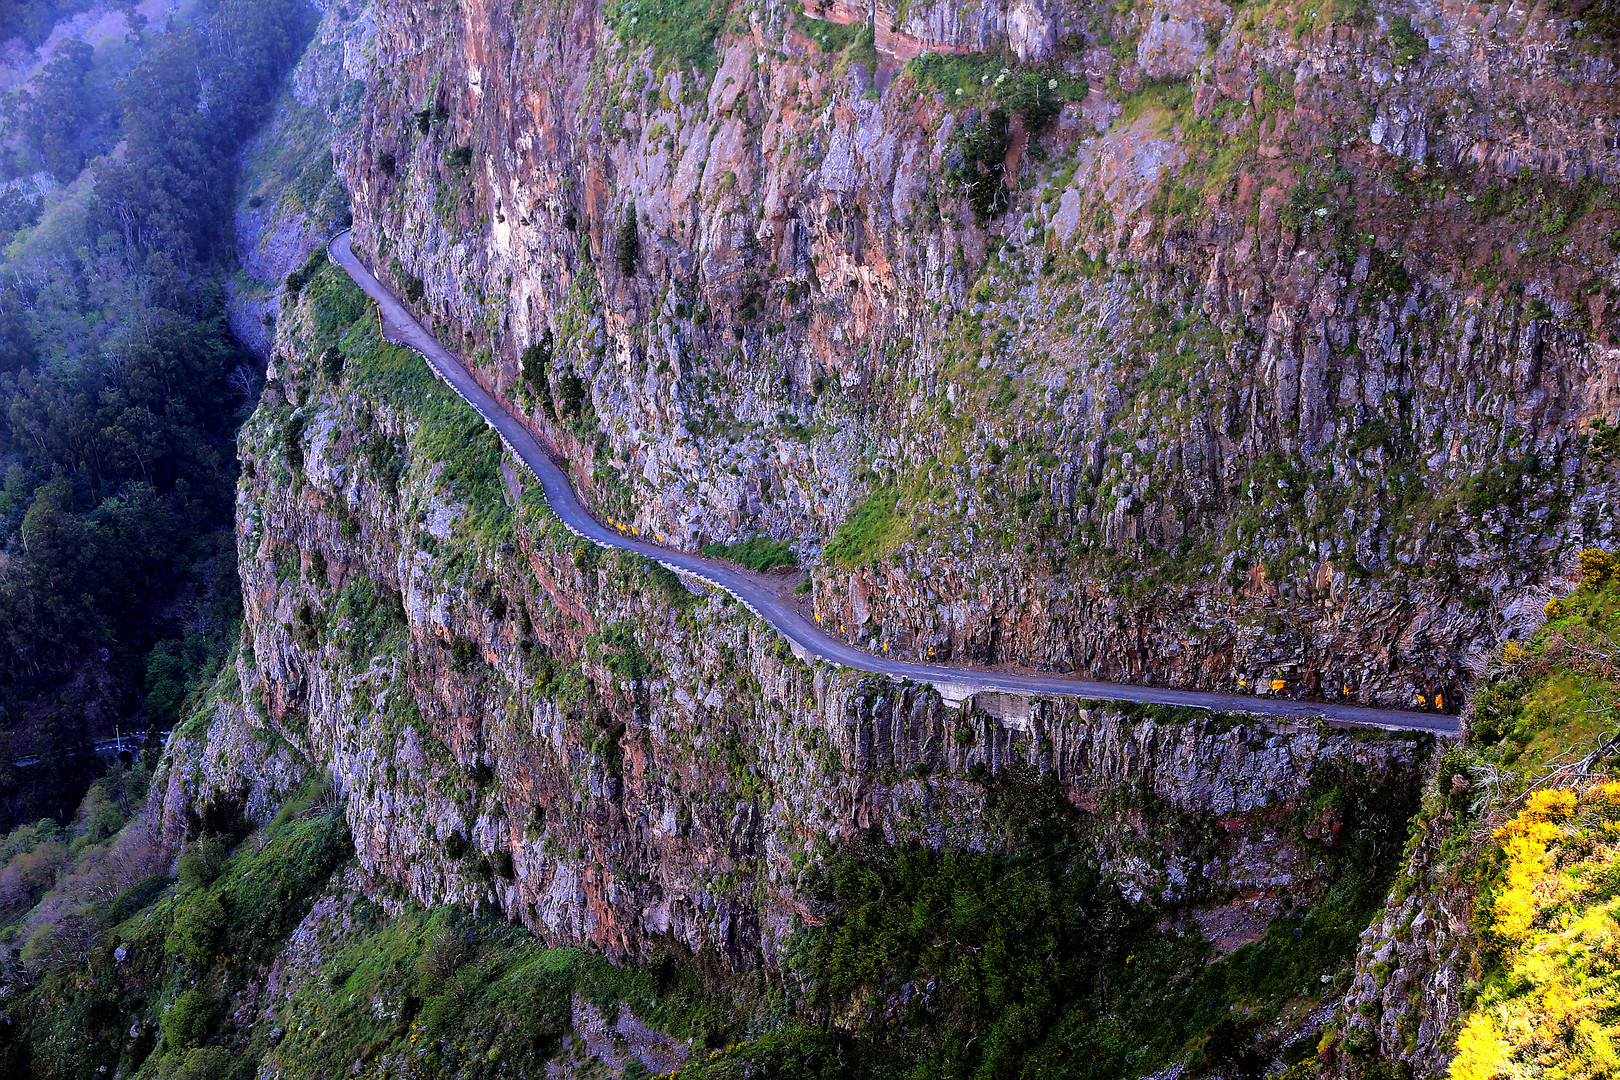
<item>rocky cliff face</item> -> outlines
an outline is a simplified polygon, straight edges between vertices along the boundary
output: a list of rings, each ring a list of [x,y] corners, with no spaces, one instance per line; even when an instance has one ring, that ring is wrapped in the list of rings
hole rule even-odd
[[[629,964],[673,955],[722,987],[754,978],[787,1001],[808,982],[801,930],[833,921],[825,872],[879,839],[936,853],[1013,852],[1033,825],[1061,824],[1063,858],[1100,872],[1109,905],[1085,931],[1155,946],[1098,963],[1034,1046],[1073,1052],[1143,1035],[1135,1061],[1205,1074],[1299,1061],[1341,1000],[1321,1060],[1338,1075],[1403,1064],[1424,1078],[1446,1071],[1475,962],[1470,889],[1444,848],[1456,824],[1431,796],[1395,890],[1345,968],[1431,759],[1427,738],[990,693],[950,706],[932,690],[805,664],[744,608],[649,563],[582,544],[556,522],[518,464],[412,354],[386,344],[364,298],[334,268],[303,260],[340,190],[309,153],[330,137],[354,196],[358,245],[560,449],[602,514],[685,545],[770,532],[804,555],[821,624],[892,653],[1021,663],[1200,685],[1449,705],[1474,651],[1534,615],[1572,547],[1608,536],[1612,475],[1610,326],[1613,64],[1566,21],[1483,7],[979,4],[888,9],[464,3],[333,7],[251,167],[240,220],[248,270],[275,286],[243,294],[271,361],[262,402],[242,432],[237,534],[247,617],[241,648],[201,708],[175,733],[152,785],[150,858],[229,852],[223,878],[154,875],[120,898],[49,1027],[77,1043],[92,1012],[114,1075],[217,1074],[227,1059],[266,1078],[376,1071],[442,1075],[587,1075],[682,1065],[732,1076],[727,1040],[656,1025],[664,982],[546,982],[548,997],[517,995],[518,977],[575,964],[511,929],[462,930],[469,908]],[[811,1015],[818,1035],[904,1047],[938,987],[876,982]],[[722,1030],[781,1034],[781,1001]]]
[[[311,42],[289,76],[269,124],[242,150],[242,177],[233,219],[241,273],[229,282],[231,332],[261,359],[267,359],[274,345],[279,293],[286,278],[347,214],[349,197],[334,172],[332,148],[350,136],[357,125],[364,86],[376,59],[370,50],[375,31],[370,7],[327,6]]]
[[[208,812],[266,820],[310,766],[328,771],[341,791],[361,868],[426,903],[492,903],[555,943],[582,943],[619,957],[643,957],[667,941],[739,968],[773,960],[790,930],[813,916],[803,892],[803,871],[864,830],[947,849],[993,844],[1017,806],[1055,796],[1130,900],[1197,922],[1223,952],[1259,935],[1276,912],[1321,896],[1341,829],[1398,828],[1426,753],[1422,741],[1312,728],[1276,729],[1243,719],[990,695],[955,710],[930,691],[803,665],[768,628],[723,595],[696,595],[666,570],[582,545],[553,520],[472,412],[435,382],[415,355],[383,343],[355,293],[331,267],[282,308],[281,341],[262,405],[243,432],[239,524],[247,640],[213,705],[175,737],[159,787],[165,834],[175,840]]]
[[[1050,3],[857,7],[467,3],[382,5],[363,122],[340,167],[355,197],[357,239],[508,399],[560,445],[603,511],[686,545],[769,532],[811,557],[822,624],[895,653],[1024,663],[1148,681],[1452,706],[1464,691],[1468,658],[1535,619],[1543,585],[1563,579],[1572,549],[1610,537],[1614,492],[1608,443],[1587,431],[1616,408],[1612,327],[1616,85],[1612,48],[1571,19],[1499,5],[1357,3],[1244,7],[1176,1],[1097,8]]]
[[[1355,971],[1332,1033],[1323,1041],[1324,1058],[1332,1075],[1355,1075],[1367,1059],[1379,1059],[1409,1070],[1412,1076],[1445,1076],[1456,1051],[1458,1029],[1479,985],[1479,962],[1484,943],[1475,920],[1478,869],[1473,861],[1445,848],[1456,820],[1439,799],[1431,798],[1427,811],[1414,821],[1415,843],[1381,915],[1363,932]]]
[[[685,545],[766,533],[791,540],[807,562],[821,624],[892,654],[1013,662],[1153,681],[1450,707],[1465,690],[1469,658],[1535,620],[1575,547],[1611,540],[1614,379],[1613,53],[1565,20],[1502,7],[1145,5],[1096,10],[1028,3],[888,9],[498,5],[380,4],[371,73],[338,169],[354,194],[357,243],[505,399],[558,445],[600,513]],[[1020,807],[1057,805],[1126,898],[1228,951],[1328,890],[1345,832],[1399,831],[1426,754],[1409,740],[991,695],[951,708],[930,691],[802,665],[749,613],[646,564],[584,547],[555,524],[515,463],[412,357],[383,345],[363,306],[330,269],[281,302],[266,399],[244,433],[239,523],[249,642],[209,712],[177,737],[159,787],[170,840],[212,812],[265,819],[312,766],[335,778],[368,891],[396,885],[426,904],[492,905],[546,938],[636,960],[675,946],[734,970],[781,967],[796,928],[819,917],[805,885],[815,867],[866,831],[946,849],[991,847]],[[1473,943],[1431,828],[1363,948],[1326,1060],[1348,1074],[1369,1057],[1443,1071]]]

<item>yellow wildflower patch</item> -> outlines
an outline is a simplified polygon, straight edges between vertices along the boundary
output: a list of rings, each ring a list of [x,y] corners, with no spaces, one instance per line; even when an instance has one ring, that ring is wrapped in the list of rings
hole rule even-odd
[[[1620,784],[1604,783],[1579,794],[1566,788],[1533,792],[1520,814],[1494,833],[1504,860],[1492,902],[1492,933],[1502,949],[1501,959],[1462,1026],[1451,1068],[1451,1080],[1503,1080],[1536,1077],[1551,1080],[1582,1080],[1620,1077],[1620,1025],[1610,1018],[1620,1016],[1620,889],[1609,869],[1620,853],[1612,827],[1620,813]]]
[[[1451,1074],[1452,1080],[1490,1080],[1500,1074],[1504,1058],[1498,1043],[1498,1034],[1490,1014],[1476,1014],[1471,1016],[1459,1035],[1457,1054],[1452,1063]]]

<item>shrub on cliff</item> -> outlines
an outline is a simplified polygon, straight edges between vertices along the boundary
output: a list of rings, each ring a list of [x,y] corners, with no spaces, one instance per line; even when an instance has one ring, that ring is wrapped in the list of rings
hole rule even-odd
[[[1589,591],[1599,591],[1610,585],[1615,579],[1616,568],[1620,568],[1620,560],[1614,555],[1597,548],[1586,548],[1580,553],[1579,562],[1582,588]]]
[[[500,473],[501,442],[494,432],[471,407],[437,379],[419,355],[404,347],[387,344],[379,337],[375,318],[365,318],[350,327],[341,344],[347,358],[346,377],[355,394],[389,400],[406,410],[408,435],[404,442],[379,435],[368,436],[368,458],[375,457],[385,487],[402,476],[411,463],[443,463],[438,481],[468,505],[457,525],[458,533],[492,543],[500,541],[512,519]]]
[[[231,1052],[228,1048],[213,1046],[190,1049],[179,1063],[174,1073],[175,1080],[216,1080],[227,1075],[231,1061]]]
[[[202,989],[193,988],[179,995],[162,1015],[161,1028],[165,1046],[172,1051],[184,1049],[193,1046],[205,1037],[213,1021],[215,1009],[214,1003]]]
[[[415,993],[425,999],[442,991],[446,983],[459,970],[479,955],[479,936],[473,928],[456,924],[452,914],[443,916],[431,933],[415,964]]]
[[[641,679],[652,671],[652,664],[636,638],[634,623],[620,621],[611,624],[603,630],[600,640],[605,647],[602,654],[603,663],[612,671],[634,682]]]
[[[222,836],[205,836],[186,845],[178,861],[178,872],[180,881],[187,889],[198,888],[210,884],[217,879],[229,852],[229,845]]]
[[[311,279],[310,285],[314,293],[312,308],[314,327],[322,339],[330,340],[363,316],[371,306],[366,297],[346,274],[334,270]]]
[[[340,381],[344,364],[344,359],[342,354],[336,346],[328,346],[321,355],[320,364],[321,372],[329,382],[335,384]]]
[[[553,352],[553,334],[548,326],[542,332],[538,340],[524,348],[520,358],[520,368],[525,383],[533,390],[543,410],[550,413],[553,408],[548,371]]]
[[[542,1077],[569,1025],[572,1000],[612,1017],[632,985],[659,994],[658,1008],[671,1012],[665,987],[633,971],[620,971],[575,949],[547,949],[520,927],[487,918],[475,920],[444,908],[429,914],[412,905],[390,918],[372,904],[361,903],[342,933],[324,948],[310,977],[289,983],[289,996],[281,1013],[287,1034],[265,1059],[277,1074],[293,1079],[348,1075],[355,1061],[397,1060],[411,1062],[413,1075],[455,1077]],[[637,1018],[648,1019],[649,1009],[637,1007]],[[366,1002],[366,1007],[341,1006],[343,1001]]]
[[[1089,88],[1085,79],[1075,77],[1058,64],[1025,66],[992,54],[948,55],[930,52],[917,56],[908,62],[907,70],[923,84],[944,95],[947,105],[978,108],[996,104],[1019,116],[1026,131],[1036,133],[1058,115],[1064,103],[1083,101]]]
[[[587,385],[572,365],[565,367],[559,380],[557,410],[559,416],[565,418],[576,418],[581,416],[589,399]]]
[[[1478,999],[1464,1022],[1451,1070],[1452,1080],[1490,1080],[1494,1077],[1543,1075],[1550,1047],[1556,1048],[1557,1070],[1544,1075],[1575,1077],[1612,1075],[1617,1065],[1616,1042],[1620,1040],[1620,988],[1610,960],[1620,880],[1615,871],[1614,836],[1620,832],[1620,782],[1588,782],[1581,790],[1545,789],[1530,794],[1522,811],[1492,834],[1498,846],[1491,891],[1481,905],[1496,950]]]
[[[296,296],[304,287],[328,262],[328,257],[324,247],[318,247],[308,255],[302,264],[289,273],[285,283],[287,291]]]
[[[944,159],[946,177],[963,193],[978,222],[982,224],[1006,209],[1010,201],[1004,177],[1005,159],[1010,143],[1007,112],[999,106],[985,112],[970,110],[962,119]]]
[[[433,124],[447,122],[449,115],[448,108],[443,104],[427,106],[412,113],[418,132],[424,135],[428,133]]]
[[[234,918],[229,935],[232,954],[267,956],[304,916],[317,893],[337,866],[353,852],[341,807],[327,806],[319,816],[301,819],[301,812],[324,809],[307,802],[319,787],[319,779],[305,789],[301,799],[289,799],[277,821],[265,830],[263,848],[245,851],[231,861],[217,886]]]
[[[216,895],[203,890],[195,890],[185,895],[168,940],[168,951],[196,967],[205,969],[212,960],[219,937],[229,920],[223,906]]]
[[[1428,50],[1428,39],[1413,26],[1410,15],[1403,14],[1390,17],[1389,22],[1391,40],[1395,50],[1395,62],[1399,65],[1404,65],[1421,58]]]
[[[619,271],[627,277],[633,275],[638,267],[640,253],[635,208],[633,202],[627,210],[618,230],[616,240],[616,257]]]
[[[395,257],[390,260],[389,269],[391,274],[399,285],[402,297],[409,303],[414,304],[420,303],[425,293],[425,285],[421,278],[413,274]]]
[[[1574,36],[1604,46],[1612,46],[1616,39],[1620,39],[1620,0],[1554,0],[1549,6],[1553,11],[1570,17],[1574,23]]]
[[[892,846],[874,836],[850,843],[834,855],[811,889],[825,926],[810,934],[796,962],[809,975],[816,1005],[834,1015],[866,1017],[870,1035],[909,1058],[930,1063],[926,1075],[947,1062],[962,1068],[961,1075],[1019,1075],[1025,1062],[1054,1060],[1059,1047],[1078,1076],[1132,1076],[1133,1048],[1086,1006],[1090,988],[1110,964],[1110,952],[1129,944],[1109,911],[1113,902],[1092,869],[1063,850],[1044,845],[1023,855],[935,851],[917,844]]]
[[[807,15],[801,15],[799,22],[800,29],[829,57],[842,53],[853,45],[862,43],[869,48],[873,44],[870,28],[865,22],[844,24]]]
[[[365,575],[354,575],[345,585],[339,596],[336,612],[338,629],[335,642],[343,648],[351,663],[363,667],[373,657],[399,642],[408,624],[402,594],[375,582]]]

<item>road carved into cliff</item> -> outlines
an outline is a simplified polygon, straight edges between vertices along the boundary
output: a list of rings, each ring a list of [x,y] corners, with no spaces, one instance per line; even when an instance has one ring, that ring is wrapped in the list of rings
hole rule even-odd
[[[624,535],[599,523],[584,508],[564,472],[531,429],[479,383],[470,371],[422,326],[405,304],[367,270],[353,252],[349,230],[331,240],[328,255],[377,303],[385,337],[421,354],[435,374],[477,411],[539,482],[553,512],[573,534],[604,547],[630,551],[728,592],[785,637],[799,657],[934,686],[949,700],[960,701],[981,691],[1182,706],[1285,718],[1324,717],[1331,722],[1453,734],[1459,729],[1456,716],[1334,703],[1318,703],[1085,680],[1075,677],[906,661],[877,655],[827,635],[767,587],[731,564]]]

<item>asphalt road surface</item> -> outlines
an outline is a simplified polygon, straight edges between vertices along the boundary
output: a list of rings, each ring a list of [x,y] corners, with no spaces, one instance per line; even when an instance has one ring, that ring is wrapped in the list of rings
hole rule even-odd
[[[1287,718],[1324,717],[1331,722],[1446,733],[1458,731],[1457,718],[1446,714],[1256,697],[1084,680],[1063,675],[1030,673],[906,661],[877,655],[829,636],[787,604],[767,586],[732,564],[657,545],[601,525],[585,510],[564,473],[531,430],[504,407],[417,320],[408,308],[366,269],[352,251],[347,230],[331,240],[329,254],[378,305],[387,337],[422,354],[436,374],[482,415],[539,482],[554,513],[576,535],[605,547],[631,551],[726,590],[783,635],[801,657],[941,687],[957,694],[979,690],[1183,706]]]

